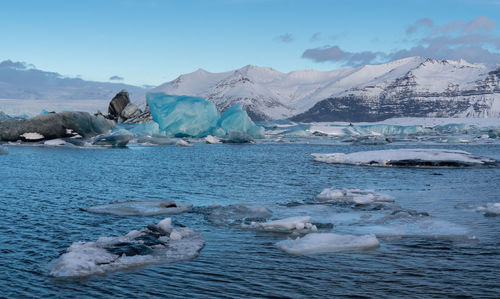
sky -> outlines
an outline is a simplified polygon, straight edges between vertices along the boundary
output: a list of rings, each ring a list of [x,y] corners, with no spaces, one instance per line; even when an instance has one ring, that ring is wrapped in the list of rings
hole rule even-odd
[[[0,0],[0,61],[7,60],[26,62],[42,70],[58,72],[67,76],[99,81],[120,82],[138,85],[157,85],[201,68],[211,72],[221,72],[252,65],[271,67],[282,72],[304,69],[328,70],[365,64],[375,64],[411,56],[458,59],[463,58],[469,61],[493,65],[500,64],[500,0],[389,0],[385,1],[339,0],[121,0]]]

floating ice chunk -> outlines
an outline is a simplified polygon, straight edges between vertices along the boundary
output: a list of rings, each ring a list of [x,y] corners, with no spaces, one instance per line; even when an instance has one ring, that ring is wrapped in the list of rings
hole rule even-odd
[[[8,153],[8,149],[9,148],[5,147],[0,146],[0,155],[7,155]]]
[[[482,213],[486,216],[499,216],[500,214],[500,203],[487,203],[486,205],[477,207],[476,210],[477,211]]]
[[[388,195],[376,192],[372,190],[362,190],[354,188],[342,189],[335,189],[325,188],[316,198],[321,201],[334,202],[350,202],[363,205],[364,204],[381,203],[390,202],[394,202],[394,198]]]
[[[44,139],[45,137],[41,134],[34,132],[28,132],[21,135],[20,136],[22,140],[29,141],[39,141]]]
[[[269,231],[276,232],[299,233],[306,233],[310,232],[317,231],[317,227],[311,223],[311,216],[296,216],[294,217],[290,217],[283,219],[265,222],[251,222],[250,225],[242,224],[243,228],[251,228],[259,230]]]
[[[253,137],[249,135],[244,132],[238,131],[230,131],[227,137],[221,140],[225,143],[245,144],[243,143],[254,143],[254,141]]]
[[[93,206],[87,209],[88,212],[102,214],[110,214],[120,216],[135,216],[133,215],[149,216],[167,214],[178,214],[186,212],[192,208],[192,204],[164,200],[162,201],[141,201],[119,202],[109,204]]]
[[[356,152],[348,154],[341,153],[323,154],[314,153],[312,155],[316,161],[321,162],[335,164],[362,165],[368,166],[399,167],[470,167],[493,166],[497,166],[498,162],[493,159],[485,157],[475,156],[467,152],[458,150],[432,149],[396,149],[394,150],[386,150],[372,151]]]
[[[223,112],[218,122],[218,126],[222,129],[227,133],[235,131],[243,132],[255,138],[264,138],[264,128],[256,125],[249,117],[247,113],[243,108],[242,104],[235,104]]]
[[[185,140],[181,139],[180,139],[176,142],[176,146],[181,147],[189,147],[193,146],[192,144]]]
[[[166,138],[168,137],[154,136],[143,136],[145,137],[140,137],[135,140],[136,143],[143,145],[172,145],[176,143],[174,139]]]
[[[313,254],[353,250],[363,250],[377,248],[380,246],[379,242],[374,235],[363,235],[359,236],[353,235],[343,235],[331,233],[310,233],[301,238],[299,237],[294,240],[290,239],[281,241],[276,244],[279,249],[291,254]]]
[[[163,94],[164,93],[148,93],[147,99],[154,121],[159,124],[159,129],[164,131],[168,136],[179,137],[204,137],[211,133],[217,125],[219,118],[219,114],[214,104],[199,97],[179,96]]]
[[[114,147],[112,148],[121,147],[125,147],[132,138],[132,137],[128,131],[123,129],[119,129],[117,130],[112,132],[108,134],[96,137],[96,138],[93,143],[95,145],[107,147]]]
[[[171,263],[194,258],[198,255],[205,243],[202,234],[189,228],[174,228],[170,226],[168,231],[161,229],[170,221],[164,220],[158,225],[151,225],[139,231],[134,230],[124,236],[114,237],[101,237],[95,242],[75,242],[68,248],[66,252],[53,262],[53,266],[50,272],[51,276],[62,278],[73,278],[84,277],[140,267],[153,264]]]
[[[65,140],[61,139],[54,139],[50,140],[46,140],[44,143],[45,146],[62,146],[67,144]]]
[[[243,204],[237,204],[233,205],[225,206],[220,206],[214,207],[209,216],[209,220],[213,223],[217,225],[240,225],[244,223],[249,224],[252,222],[262,222],[267,220],[272,216],[272,212],[267,208],[263,206],[251,206]]]
[[[205,142],[208,144],[220,144],[222,143],[220,139],[211,135],[209,135],[205,137]]]

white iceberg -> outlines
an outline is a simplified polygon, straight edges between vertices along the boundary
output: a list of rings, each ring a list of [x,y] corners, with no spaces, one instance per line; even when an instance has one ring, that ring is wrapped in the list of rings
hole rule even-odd
[[[93,206],[87,209],[88,212],[100,214],[108,214],[120,216],[136,216],[134,215],[148,216],[170,214],[178,214],[190,211],[193,205],[186,203],[169,201],[165,200],[159,201],[141,201],[119,202]]]
[[[54,263],[49,275],[60,278],[76,278],[109,273],[122,270],[126,270],[153,264],[171,263],[194,258],[198,255],[205,243],[202,234],[189,228],[176,228],[171,226],[171,221],[169,217],[156,225],[151,225],[139,231],[134,230],[123,236],[115,237],[101,237],[95,242],[74,242]]]
[[[379,242],[374,235],[363,235],[359,236],[355,235],[345,235],[330,233],[310,233],[301,238],[299,237],[294,240],[290,239],[278,242],[276,245],[279,249],[291,254],[313,254],[334,252],[354,250],[363,250],[377,248],[380,246]]]
[[[347,154],[343,153],[322,154],[314,153],[312,155],[316,161],[321,162],[335,164],[362,165],[367,166],[398,167],[470,167],[493,166],[497,166],[498,162],[493,159],[485,157],[475,156],[467,152],[458,150],[434,149],[396,149],[392,150],[384,150],[356,152]]]
[[[326,188],[316,197],[319,201],[332,202],[346,202],[364,205],[365,204],[381,203],[394,202],[394,198],[388,195],[376,192],[372,190],[362,190],[354,188],[334,189]]]
[[[242,228],[250,228],[259,230],[276,232],[297,233],[301,234],[306,233],[317,231],[317,227],[311,223],[311,216],[296,216],[294,217],[290,217],[278,220],[271,221],[265,222],[251,222],[250,225],[242,224]]]

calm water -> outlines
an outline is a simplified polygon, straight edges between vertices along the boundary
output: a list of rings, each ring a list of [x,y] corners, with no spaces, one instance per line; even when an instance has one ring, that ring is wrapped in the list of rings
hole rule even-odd
[[[500,202],[500,169],[392,169],[331,165],[314,162],[310,154],[316,152],[342,152],[405,147],[401,145],[381,146],[325,145],[299,143],[265,143],[249,146],[212,145],[198,144],[188,149],[171,146],[105,150],[25,147],[9,147],[9,155],[0,156],[0,297],[163,297],[313,297],[346,296],[387,297],[473,296],[498,297],[500,289],[500,217],[486,217],[479,213],[456,208],[457,205],[481,205],[491,202]],[[274,244],[286,237],[214,225],[209,221],[204,208],[185,214],[172,216],[174,222],[203,232],[207,244],[195,260],[148,267],[134,271],[116,273],[79,280],[62,280],[49,277],[49,263],[63,253],[73,241],[95,241],[99,236],[117,236],[159,221],[165,217],[126,217],[92,214],[80,210],[93,205],[117,201],[165,199],[188,202],[196,206],[226,205],[244,202],[267,205],[278,214],[291,202],[302,203],[310,201],[326,187],[371,189],[394,196],[401,207],[429,213],[433,217],[467,228],[464,238],[434,238],[426,236],[399,238],[379,238],[382,247],[369,251],[299,256],[289,255],[276,248]],[[500,144],[440,146],[440,148],[459,149],[500,159]],[[300,204],[293,209],[299,211],[307,205]]]

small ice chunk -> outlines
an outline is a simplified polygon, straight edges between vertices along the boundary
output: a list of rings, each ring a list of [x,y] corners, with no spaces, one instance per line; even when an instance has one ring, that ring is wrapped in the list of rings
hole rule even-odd
[[[500,214],[500,203],[487,203],[486,205],[477,207],[476,210],[477,212],[481,212],[482,213],[486,216],[499,216]]]
[[[467,152],[458,150],[436,149],[396,149],[392,150],[365,151],[346,154],[342,153],[323,154],[313,153],[315,161],[334,164],[361,165],[368,166],[397,167],[470,167],[493,166],[498,166],[498,161],[485,157],[475,156]]]
[[[299,237],[294,240],[290,239],[278,242],[276,244],[279,249],[291,254],[313,254],[353,250],[359,250],[377,248],[380,246],[379,242],[374,235],[363,235],[359,236],[355,235],[343,235],[331,233],[310,233],[301,238]]]
[[[362,190],[354,188],[335,189],[325,188],[317,197],[318,200],[328,202],[351,202],[357,204],[363,205],[375,203],[379,203],[394,202],[394,198],[388,195],[376,192],[372,190]]]
[[[159,222],[157,226],[164,232],[170,232],[172,230],[171,219],[172,218],[166,218]]]
[[[189,147],[193,146],[192,144],[182,139],[180,139],[176,142],[176,146],[183,147]]]
[[[44,135],[34,132],[28,132],[21,135],[19,136],[23,139],[27,141],[39,141],[44,139],[45,138]]]
[[[271,221],[265,222],[253,222],[249,225],[251,226],[243,225],[243,227],[247,227],[259,230],[278,232],[292,232],[305,233],[317,230],[315,226],[310,223],[312,217],[308,216],[296,216],[294,217],[290,217],[278,220]]]
[[[66,144],[66,141],[65,141],[61,139],[51,139],[53,140],[48,140],[44,142],[44,145],[49,146],[62,146]]]
[[[220,144],[222,143],[220,139],[211,135],[209,135],[205,137],[205,142],[208,144]]]
[[[179,214],[188,211],[192,208],[191,204],[179,202],[176,202],[165,200],[159,201],[141,201],[119,202],[93,206],[87,209],[88,212],[102,214],[110,214],[120,216],[133,216],[137,215],[146,216],[162,215],[167,214]]]

